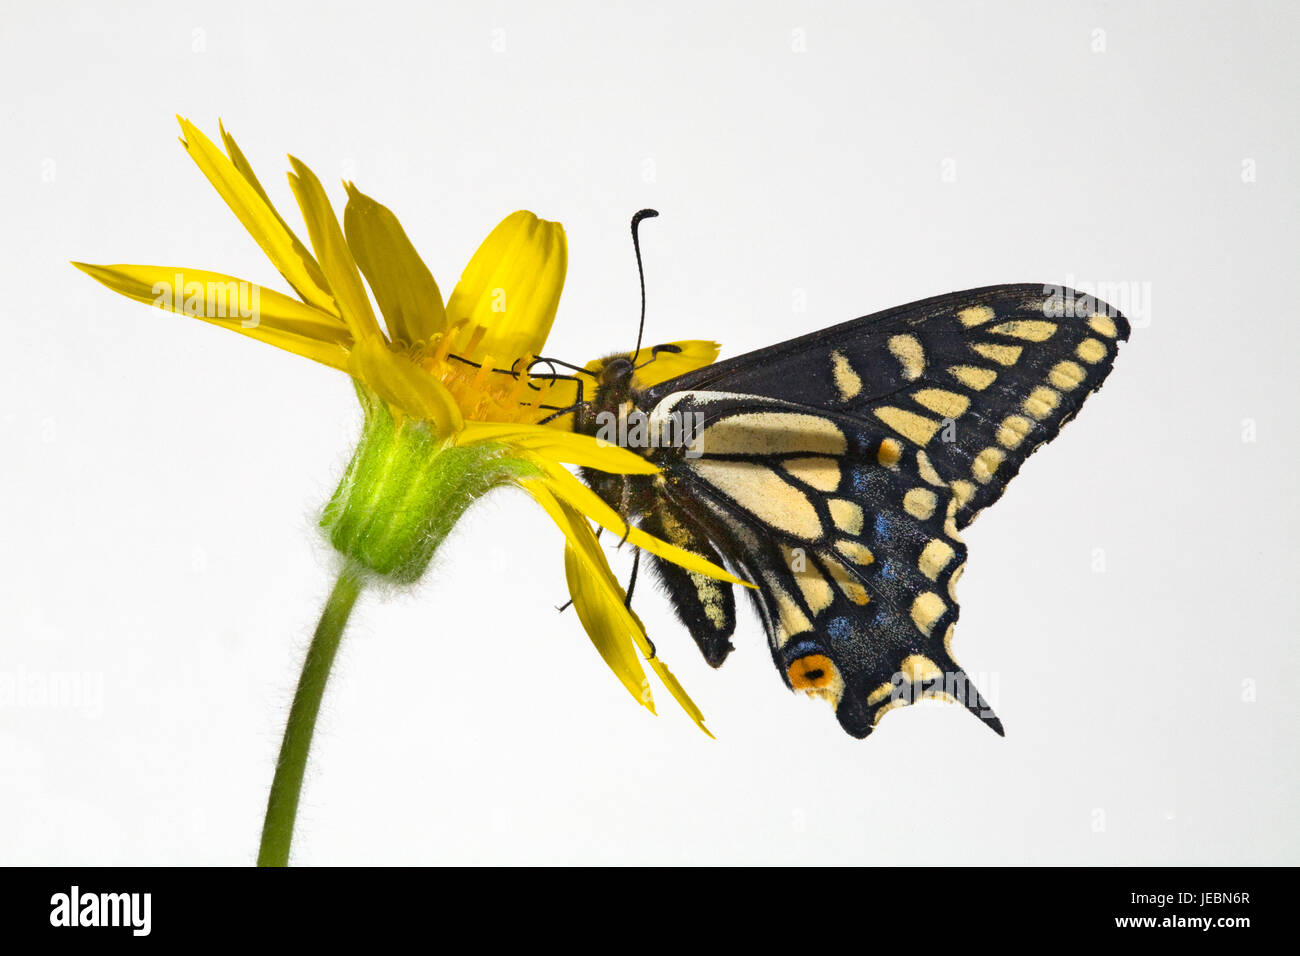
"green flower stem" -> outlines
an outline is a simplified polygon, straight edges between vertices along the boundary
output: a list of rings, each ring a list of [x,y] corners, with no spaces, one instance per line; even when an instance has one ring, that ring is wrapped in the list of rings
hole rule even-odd
[[[456,446],[433,432],[425,421],[397,421],[386,404],[367,389],[357,388],[366,415],[361,440],[345,473],[321,517],[320,527],[346,562],[321,617],[299,679],[269,797],[258,859],[259,866],[287,866],[303,777],[320,704],[345,625],[366,578],[399,585],[413,584],[424,572],[440,544],[473,501],[495,487],[541,477],[538,468],[527,460],[510,456],[506,447],[487,443]]]
[[[326,684],[348,619],[362,588],[362,572],[349,562],[340,573],[324,609],[307,654],[291,708],[268,801],[258,858],[258,866],[287,866],[300,794],[311,742]]]

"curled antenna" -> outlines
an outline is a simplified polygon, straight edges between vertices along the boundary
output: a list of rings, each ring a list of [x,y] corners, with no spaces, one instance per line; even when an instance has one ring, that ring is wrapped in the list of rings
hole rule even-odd
[[[639,356],[641,349],[645,320],[646,301],[644,273],[639,242],[639,226],[644,219],[657,217],[659,214],[657,210],[647,208],[639,211],[631,218],[631,229],[640,282],[641,300],[641,312],[636,350],[633,354],[632,360],[634,364]]]

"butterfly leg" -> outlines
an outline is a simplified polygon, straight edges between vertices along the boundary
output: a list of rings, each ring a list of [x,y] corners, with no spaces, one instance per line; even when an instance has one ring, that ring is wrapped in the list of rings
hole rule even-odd
[[[621,482],[621,500],[620,515],[625,522],[625,532],[617,547],[621,548],[628,539],[632,526],[630,514],[632,505],[631,499],[632,491],[631,483],[624,478]],[[632,577],[635,581],[635,570]]]
[[[632,570],[629,580],[625,590],[625,606],[630,608],[634,588],[636,584],[641,555],[639,547],[635,552]]]
[[[631,574],[625,590],[625,606],[630,609],[633,592],[637,581],[641,555],[641,551],[638,547],[635,552]],[[655,658],[657,654],[656,646],[647,634],[645,638],[649,648],[648,660]]]
[[[562,613],[570,607],[573,603],[572,598],[556,609],[558,612]],[[597,541],[599,541],[604,529],[601,527],[597,527],[595,531],[595,537]]]

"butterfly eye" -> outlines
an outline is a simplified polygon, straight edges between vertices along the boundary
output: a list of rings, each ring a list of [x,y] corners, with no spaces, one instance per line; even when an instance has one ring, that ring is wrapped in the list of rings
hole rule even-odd
[[[633,370],[633,364],[629,359],[622,357],[615,357],[607,361],[602,370],[602,379],[606,382],[614,382],[629,376]]]

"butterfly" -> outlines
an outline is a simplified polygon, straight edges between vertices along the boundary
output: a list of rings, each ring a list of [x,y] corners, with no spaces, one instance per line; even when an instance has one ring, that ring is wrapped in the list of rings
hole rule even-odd
[[[924,698],[955,699],[1001,736],[1002,724],[952,656],[952,637],[959,610],[955,589],[968,554],[960,532],[999,497],[1031,453],[1052,439],[1107,377],[1130,324],[1116,309],[1090,296],[1054,285],[1016,283],[949,293],[866,316],[718,363],[714,342],[678,342],[608,356],[582,369],[592,391],[572,406],[574,430],[627,444],[660,467],[656,475],[615,475],[586,468],[582,479],[630,524],[714,561],[757,586],[748,590],[767,637],[773,660],[787,688],[829,701],[844,731],[860,739],[870,734],[885,712]],[[707,662],[717,668],[729,656],[737,621],[733,586],[650,556],[650,565]],[[656,213],[644,209],[632,222],[639,268],[638,222]]]

